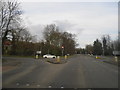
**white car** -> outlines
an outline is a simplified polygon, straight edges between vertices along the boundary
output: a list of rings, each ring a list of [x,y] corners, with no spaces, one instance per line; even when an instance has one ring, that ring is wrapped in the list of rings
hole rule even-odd
[[[43,58],[56,58],[56,56],[55,55],[45,54],[47,55],[43,55]]]

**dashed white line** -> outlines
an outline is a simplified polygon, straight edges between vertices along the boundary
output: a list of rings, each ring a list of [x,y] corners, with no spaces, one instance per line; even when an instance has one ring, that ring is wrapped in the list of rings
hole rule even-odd
[[[60,87],[63,88],[65,87]]]
[[[26,84],[26,86],[30,86],[30,84]]]
[[[53,86],[48,86],[48,88],[51,88]]]
[[[17,86],[21,84],[17,83],[16,83]]]
[[[37,85],[37,87],[40,87],[40,85]]]

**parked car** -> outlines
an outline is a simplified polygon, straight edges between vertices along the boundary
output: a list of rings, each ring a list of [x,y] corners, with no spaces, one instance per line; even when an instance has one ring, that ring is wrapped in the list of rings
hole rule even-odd
[[[56,56],[55,55],[45,54],[47,55],[43,55],[43,58],[56,58]]]

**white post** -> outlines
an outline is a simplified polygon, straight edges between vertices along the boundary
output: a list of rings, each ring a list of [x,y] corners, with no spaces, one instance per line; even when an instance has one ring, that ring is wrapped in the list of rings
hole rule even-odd
[[[116,55],[115,57],[115,61],[118,62],[118,59]]]

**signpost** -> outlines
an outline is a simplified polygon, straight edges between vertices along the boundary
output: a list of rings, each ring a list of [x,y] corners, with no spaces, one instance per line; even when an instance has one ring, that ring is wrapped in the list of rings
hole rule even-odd
[[[36,51],[37,54],[41,54],[41,51]]]
[[[113,51],[113,55],[115,56],[115,61],[118,62],[118,57],[116,56],[120,56],[120,51]]]
[[[36,53],[35,58],[38,59],[41,53],[41,51],[36,51]]]
[[[118,56],[120,55],[120,51],[113,51],[113,55]]]

